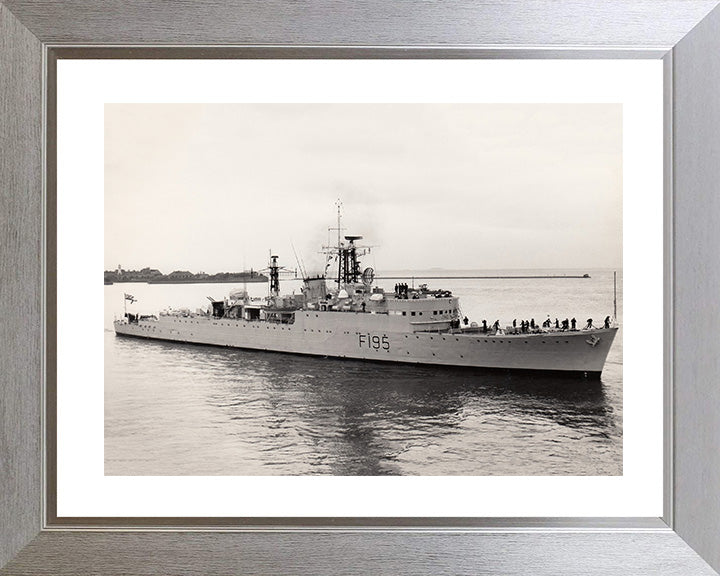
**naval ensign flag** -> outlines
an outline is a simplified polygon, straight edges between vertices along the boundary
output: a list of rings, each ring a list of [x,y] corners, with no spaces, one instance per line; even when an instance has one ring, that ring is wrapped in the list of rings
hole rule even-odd
[[[127,301],[129,300],[131,304],[135,302],[137,300],[132,295],[125,293],[124,294],[124,309],[125,317],[127,317]]]

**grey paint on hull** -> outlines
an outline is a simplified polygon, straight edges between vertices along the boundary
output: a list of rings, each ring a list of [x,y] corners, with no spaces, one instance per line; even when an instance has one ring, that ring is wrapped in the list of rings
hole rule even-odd
[[[159,320],[144,320],[134,324],[115,322],[116,334],[154,339],[289,353],[380,361],[519,370],[534,370],[579,373],[601,373],[618,328],[532,334],[494,335],[479,333],[452,333],[410,332],[399,330],[394,318],[379,315],[329,312],[311,313],[297,312],[294,324],[224,318],[161,316]]]

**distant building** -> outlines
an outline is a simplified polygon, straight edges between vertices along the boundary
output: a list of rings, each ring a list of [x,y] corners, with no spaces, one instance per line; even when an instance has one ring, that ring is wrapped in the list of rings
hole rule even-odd
[[[160,271],[156,269],[152,269],[147,266],[136,273],[136,277],[144,279],[149,279],[164,276]]]
[[[177,279],[185,279],[192,278],[194,274],[190,272],[185,270],[179,270],[171,272],[168,276],[168,278]]]

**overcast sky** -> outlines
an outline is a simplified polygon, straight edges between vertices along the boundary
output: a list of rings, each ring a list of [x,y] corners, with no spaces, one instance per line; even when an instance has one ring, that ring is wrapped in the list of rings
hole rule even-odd
[[[265,267],[270,249],[290,268],[296,267],[291,242],[311,272],[323,268],[319,247],[328,241],[328,227],[335,225],[337,198],[342,199],[345,233],[362,235],[374,251],[364,262],[377,270],[422,269],[622,268],[622,106],[608,104],[107,104],[105,108],[105,269],[155,267],[166,273],[179,269],[208,273]]]

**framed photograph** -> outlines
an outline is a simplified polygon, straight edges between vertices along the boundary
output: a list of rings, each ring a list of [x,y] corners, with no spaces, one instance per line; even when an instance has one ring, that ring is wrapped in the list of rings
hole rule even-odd
[[[662,62],[603,62],[367,60],[191,61],[57,61],[58,174],[57,227],[65,231],[57,247],[58,368],[54,402],[58,405],[56,454],[58,522],[105,517],[237,517],[243,526],[268,516],[347,518],[549,516],[660,516],[662,505]],[[100,315],[78,312],[74,288],[103,266],[105,287],[87,294],[85,310],[104,310],[104,348],[93,333]],[[640,368],[659,385],[623,392],[623,375],[634,379]],[[190,483],[209,498],[178,499]],[[644,235],[623,240],[623,228],[644,228]],[[87,377],[78,384],[71,367],[84,363]],[[233,501],[232,494],[250,492],[254,499]],[[422,498],[423,493],[457,494],[440,499]],[[547,81],[541,90],[529,87],[538,76]],[[289,77],[305,78],[301,85],[286,86]],[[105,239],[86,249],[88,236]],[[548,314],[561,303],[572,310]],[[646,331],[642,340],[622,336]],[[588,502],[588,490],[604,494]]]
[[[451,8],[416,3],[358,8],[348,3],[296,14],[286,6],[127,7],[123,13],[71,4],[37,7],[22,1],[0,4],[3,47],[3,142],[3,300],[3,415],[0,563],[3,573],[267,572],[522,573],[530,561],[539,573],[717,573],[720,521],[716,367],[714,222],[719,75],[715,58],[720,20],[717,2],[561,6],[475,3]]]

